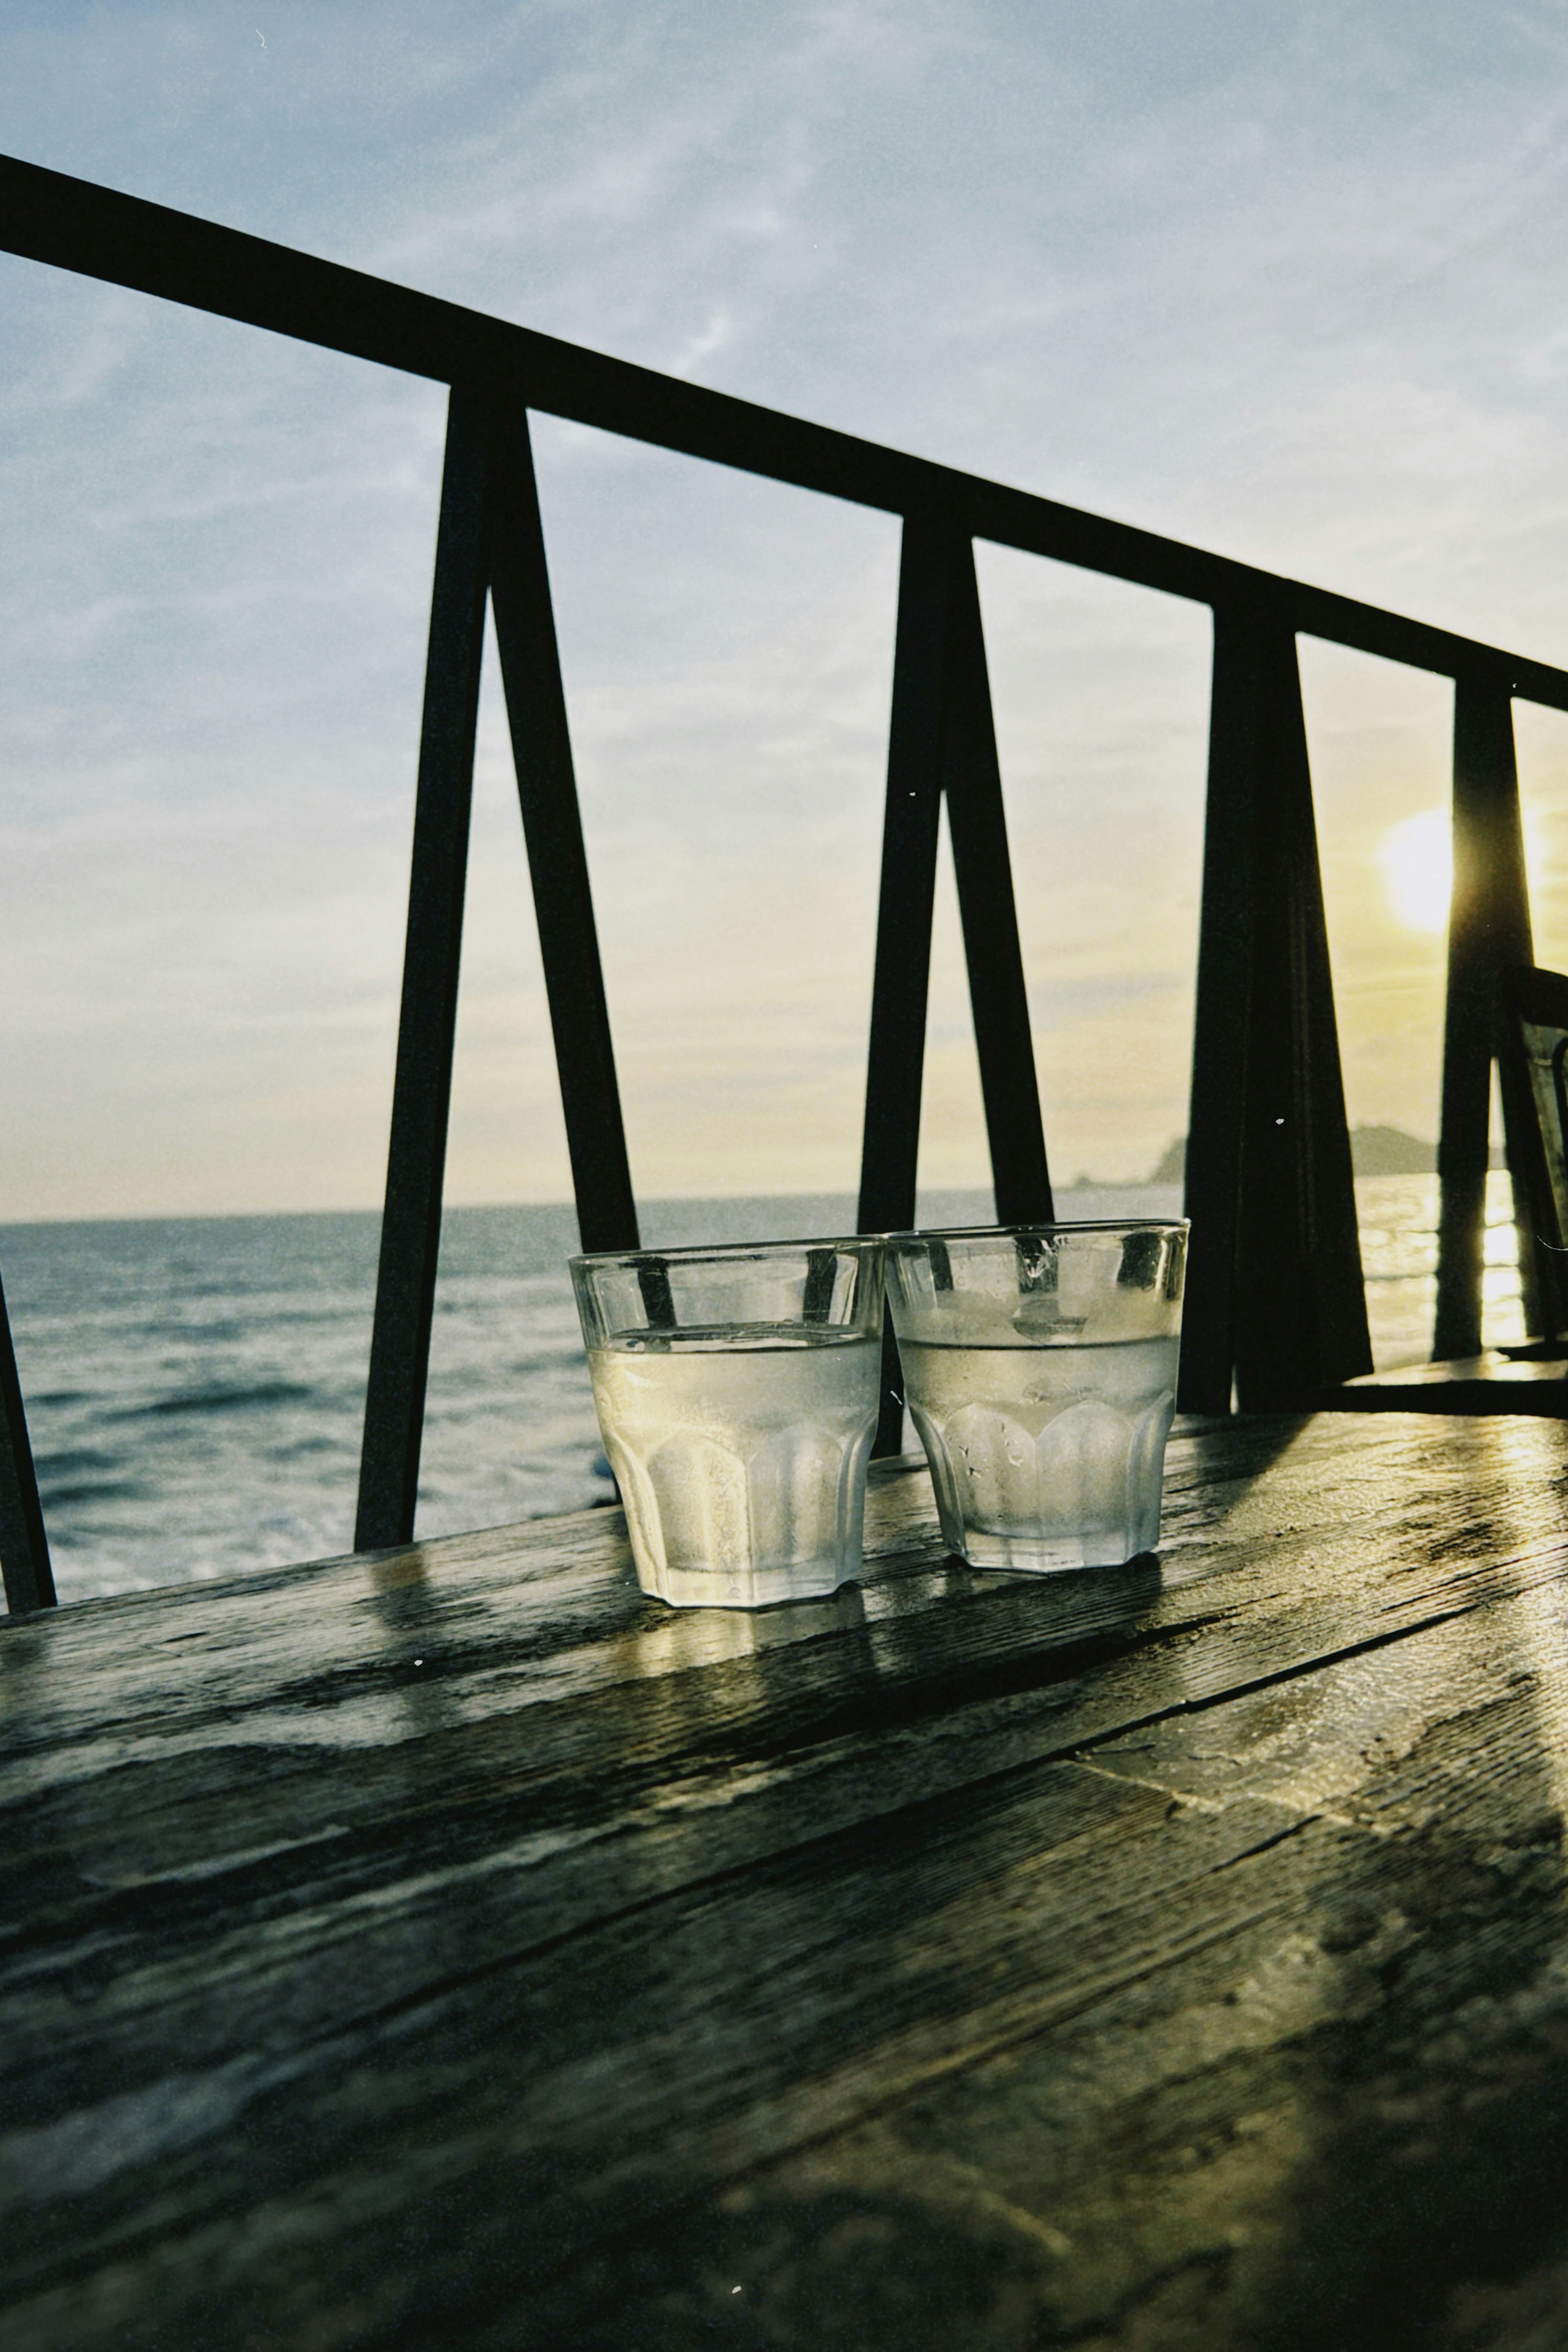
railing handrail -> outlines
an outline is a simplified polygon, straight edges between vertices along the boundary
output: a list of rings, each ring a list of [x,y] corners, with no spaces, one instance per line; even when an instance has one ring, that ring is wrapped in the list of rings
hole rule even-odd
[[[1247,562],[647,368],[255,236],[14,158],[0,157],[0,249],[439,383],[485,378],[531,410],[894,514],[939,510],[973,536],[1212,606],[1264,594],[1282,599],[1295,630],[1451,678],[1479,671],[1505,677],[1514,696],[1568,710],[1568,671]]]

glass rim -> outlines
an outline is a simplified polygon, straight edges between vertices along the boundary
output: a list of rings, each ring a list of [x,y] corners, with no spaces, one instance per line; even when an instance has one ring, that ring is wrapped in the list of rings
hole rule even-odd
[[[567,1261],[569,1271],[618,1265],[630,1267],[673,1262],[693,1264],[760,1256],[777,1252],[818,1249],[861,1252],[882,1247],[888,1237],[884,1233],[847,1236],[785,1237],[773,1240],[672,1245],[668,1247],[574,1254]]]
[[[1004,1239],[1030,1235],[1148,1232],[1191,1234],[1190,1219],[1149,1217],[1075,1221],[1051,1219],[1005,1224],[972,1225],[945,1228],[905,1228],[889,1230],[879,1237],[889,1244],[921,1243],[933,1240]]]

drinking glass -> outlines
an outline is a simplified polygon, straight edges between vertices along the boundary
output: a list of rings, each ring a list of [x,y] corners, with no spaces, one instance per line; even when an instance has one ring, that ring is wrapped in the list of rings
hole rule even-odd
[[[884,1255],[878,1238],[724,1245],[577,1256],[571,1265],[605,1453],[619,1484],[641,1589],[676,1606],[751,1607],[828,1594],[860,1573],[865,1475],[879,1409]]]
[[[943,1536],[952,1549],[977,1567],[1042,1571],[1123,1563],[1157,1543],[1164,1444],[1173,1416],[1187,1224],[1138,1222],[982,1228],[889,1236],[886,1279],[909,1404],[930,1465]]]

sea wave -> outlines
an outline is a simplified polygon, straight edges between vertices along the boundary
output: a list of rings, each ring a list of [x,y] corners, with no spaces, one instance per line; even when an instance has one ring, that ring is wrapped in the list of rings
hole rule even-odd
[[[311,1399],[316,1392],[308,1385],[282,1380],[261,1381],[247,1386],[214,1385],[157,1397],[143,1404],[117,1408],[103,1416],[117,1422],[184,1414],[244,1411]]]

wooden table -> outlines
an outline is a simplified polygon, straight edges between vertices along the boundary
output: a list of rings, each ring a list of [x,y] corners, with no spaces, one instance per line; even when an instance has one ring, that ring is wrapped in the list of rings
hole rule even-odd
[[[637,1596],[614,1511],[42,1614],[0,1631],[7,1808],[0,2028],[5,2352],[326,2352],[390,2346],[608,2352],[1235,2347],[1554,2347],[1568,2342],[1568,1971],[1562,1824],[1568,1766],[1568,1432],[1556,1421],[1385,1416],[1195,1425],[1173,1440],[1160,1560],[1040,1581],[974,1575],[942,1559],[922,1471],[893,1465],[875,1475],[865,1589],[763,1616],[671,1612]]]

